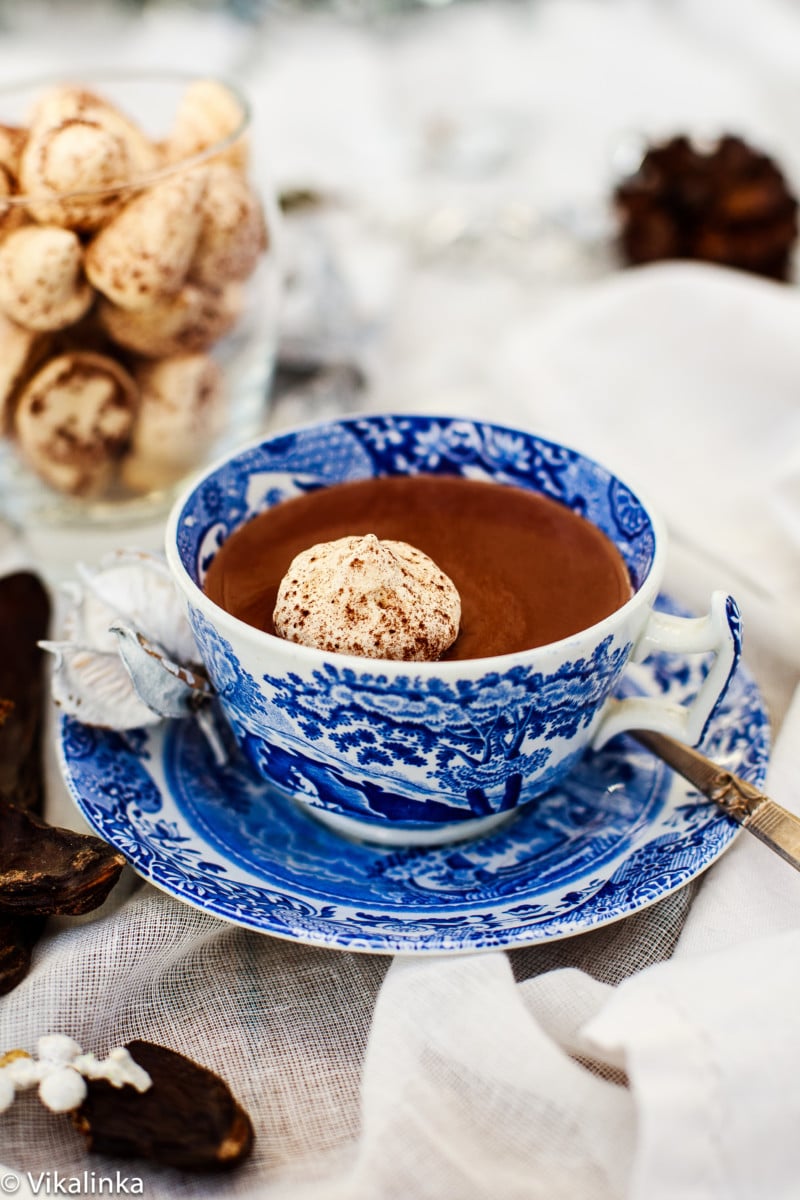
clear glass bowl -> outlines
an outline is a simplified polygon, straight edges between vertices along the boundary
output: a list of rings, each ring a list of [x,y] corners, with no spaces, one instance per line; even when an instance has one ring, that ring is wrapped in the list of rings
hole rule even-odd
[[[276,348],[280,278],[277,248],[277,207],[266,179],[254,179],[248,102],[230,83],[174,71],[40,79],[0,92],[0,513],[22,527],[116,527],[160,518],[186,475],[258,433],[264,422]]]

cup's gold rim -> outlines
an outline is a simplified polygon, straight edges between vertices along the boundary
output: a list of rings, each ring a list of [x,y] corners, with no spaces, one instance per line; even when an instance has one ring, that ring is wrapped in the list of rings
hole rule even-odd
[[[230,79],[217,74],[173,70],[123,70],[117,71],[90,69],[72,75],[67,71],[23,78],[0,86],[0,126],[4,124],[3,103],[11,97],[57,87],[96,88],[143,84],[182,84],[186,87],[193,83],[209,81],[219,84],[235,99],[241,114],[239,123],[230,133],[197,153],[119,183],[100,188],[78,189],[67,191],[47,190],[34,193],[29,192],[0,197],[0,211],[45,202],[53,203],[81,198],[87,199],[138,192],[217,157],[243,137],[251,125],[252,109],[249,101],[241,89]],[[124,112],[129,118],[135,120],[135,114]]]

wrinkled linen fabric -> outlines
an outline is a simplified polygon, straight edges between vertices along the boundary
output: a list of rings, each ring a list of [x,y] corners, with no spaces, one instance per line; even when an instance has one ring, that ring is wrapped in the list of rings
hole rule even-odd
[[[369,407],[466,413],[537,429],[605,459],[654,497],[672,534],[665,590],[699,612],[714,587],[730,587],[745,615],[745,661],[762,689],[777,734],[766,787],[776,800],[800,814],[800,652],[796,601],[800,556],[800,316],[796,291],[706,267],[675,265],[615,273],[603,242],[592,241],[613,142],[623,126],[657,131],[727,122],[778,148],[797,179],[799,156],[793,111],[800,14],[781,0],[659,5],[542,0],[537,5],[469,4],[382,32],[347,23],[280,20],[261,44],[219,24],[151,12],[119,41],[129,60],[170,61],[169,46],[193,44],[198,67],[232,69],[249,84],[262,124],[259,160],[282,186],[318,186],[339,203],[288,232],[289,249],[342,272],[334,304],[318,304],[314,268],[287,297],[286,343],[352,355],[367,370]],[[220,1196],[306,1200],[787,1200],[798,1194],[800,1104],[800,877],[746,833],[700,879],[622,921],[570,938],[503,953],[397,960],[307,947],[228,926],[165,896],[128,872],[98,914],[50,922],[26,981],[0,1001],[0,1053],[61,1031],[99,1054],[136,1036],[162,1042],[220,1072],[252,1116],[257,1138],[251,1159],[233,1174],[202,1177],[138,1162],[90,1156],[68,1122],[25,1093],[0,1120],[0,1192],[28,1197],[63,1179],[120,1172],[156,1200]],[[38,36],[33,50],[22,34],[0,45],[15,75],[63,64],[65,49]],[[60,780],[52,738],[48,739],[48,817],[77,828],[82,824]],[[331,399],[298,391],[273,408],[272,428],[330,411]],[[10,534],[0,546],[0,569],[52,565],[36,538],[22,544]],[[70,68],[97,61],[101,39],[73,37]]]

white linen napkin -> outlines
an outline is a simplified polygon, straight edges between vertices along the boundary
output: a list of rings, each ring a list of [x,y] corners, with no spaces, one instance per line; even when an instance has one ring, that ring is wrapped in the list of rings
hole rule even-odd
[[[638,1135],[630,1191],[631,1200],[670,1200],[674,1197],[766,1197],[789,1200],[795,1196],[799,1156],[795,1132],[800,1121],[800,1095],[795,1083],[800,1065],[800,875],[745,832],[709,874],[695,902],[671,961],[654,966],[623,983],[582,1032],[602,1052],[625,1061],[636,1103]],[[767,791],[786,807],[800,816],[800,693],[786,716],[768,773]]]
[[[393,963],[380,996],[368,1047],[363,1094],[365,1136],[379,1127],[390,1139],[388,1112],[400,1106],[406,1158],[426,1163],[427,1195],[491,1195],[492,1163],[502,1163],[503,1196],[625,1196],[633,1200],[720,1200],[794,1197],[800,1159],[795,1133],[800,1117],[800,1005],[800,876],[745,832],[706,876],[671,959],[633,974],[614,989],[575,969],[553,970],[516,984],[495,958]],[[766,785],[773,798],[800,814],[800,693],[789,706],[800,668],[796,587],[800,570],[800,298],[793,289],[706,266],[670,264],[628,272],[597,286],[534,328],[513,328],[497,353],[490,405],[492,418],[527,425],[602,459],[650,496],[666,517],[672,540],[667,586],[688,602],[703,604],[714,587],[730,587],[744,610],[746,660],[770,698],[776,726],[782,722]],[[631,1090],[622,1089],[614,1070],[625,1071]],[[369,1169],[368,1140],[360,1166]],[[503,1064],[514,1060],[513,1080]],[[381,1174],[374,1158],[372,1184]]]

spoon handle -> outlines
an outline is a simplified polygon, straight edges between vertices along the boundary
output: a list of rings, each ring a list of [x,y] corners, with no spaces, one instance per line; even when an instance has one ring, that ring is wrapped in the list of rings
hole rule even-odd
[[[730,816],[757,837],[793,867],[800,871],[800,819],[761,792],[751,784],[714,763],[696,750],[664,735],[650,731],[632,730],[632,736],[669,765]]]

